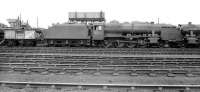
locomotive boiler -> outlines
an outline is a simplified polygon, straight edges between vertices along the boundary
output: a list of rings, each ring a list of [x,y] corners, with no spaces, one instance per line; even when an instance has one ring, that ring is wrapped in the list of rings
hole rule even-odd
[[[107,47],[130,47],[128,48],[137,47],[144,47],[161,46],[169,46],[170,44],[170,42],[179,42],[182,40],[181,33],[179,30],[177,30],[176,26],[171,25],[167,24],[163,24],[145,23],[126,23],[124,24],[106,24],[104,29],[105,33],[104,35],[106,40],[109,44],[108,43]],[[177,44],[172,44],[175,45]]]

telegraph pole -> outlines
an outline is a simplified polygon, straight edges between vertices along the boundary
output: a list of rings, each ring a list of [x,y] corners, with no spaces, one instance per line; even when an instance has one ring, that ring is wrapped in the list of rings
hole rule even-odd
[[[37,17],[37,29],[38,27],[38,15]]]

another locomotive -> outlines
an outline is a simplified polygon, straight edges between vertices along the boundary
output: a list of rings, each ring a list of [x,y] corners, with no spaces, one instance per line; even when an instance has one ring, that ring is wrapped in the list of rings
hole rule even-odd
[[[183,40],[186,47],[189,47],[187,46],[192,47],[198,47],[200,44],[200,25],[195,25],[190,22],[187,24],[181,24],[178,26],[181,31],[182,31],[182,36],[183,34],[184,38]]]

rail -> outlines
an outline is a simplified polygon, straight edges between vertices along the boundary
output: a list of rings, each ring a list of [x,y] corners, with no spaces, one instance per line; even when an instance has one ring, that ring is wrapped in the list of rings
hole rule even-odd
[[[19,85],[29,85],[27,86],[36,85],[40,86],[45,85],[49,85],[51,88],[52,84],[54,86],[104,86],[119,87],[200,87],[200,85],[195,84],[187,85],[158,85],[152,84],[152,85],[136,84],[104,84],[96,83],[98,84],[92,83],[57,83],[41,82],[16,82],[4,81],[0,81],[1,86],[3,83],[3,86],[6,86],[6,84]]]
[[[132,48],[134,49],[126,48],[75,48],[57,47],[1,47],[0,49],[0,53],[10,53],[14,52],[27,53],[62,53],[66,54],[75,53],[73,54],[77,53],[84,54],[82,53],[89,54],[126,54],[158,54],[156,55],[163,54],[168,54],[187,55],[195,55],[200,54],[200,49],[198,48]]]

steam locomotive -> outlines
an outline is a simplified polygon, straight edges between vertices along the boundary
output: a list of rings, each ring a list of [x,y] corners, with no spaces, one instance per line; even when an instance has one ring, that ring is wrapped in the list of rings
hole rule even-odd
[[[69,22],[61,24],[55,24],[47,29],[41,29],[28,27],[28,23],[24,25],[18,20],[12,21],[14,20],[8,22],[12,25],[21,25],[19,26],[12,26],[8,28],[1,28],[4,32],[4,45],[11,46],[59,46],[80,47],[93,47],[116,48],[126,48],[149,47],[200,47],[200,25],[195,25],[190,22],[187,24],[180,24],[176,26],[169,24],[156,24],[152,22],[150,23],[137,22],[127,23],[120,23],[116,21],[113,21],[109,23],[105,23],[104,12],[69,12]]]

